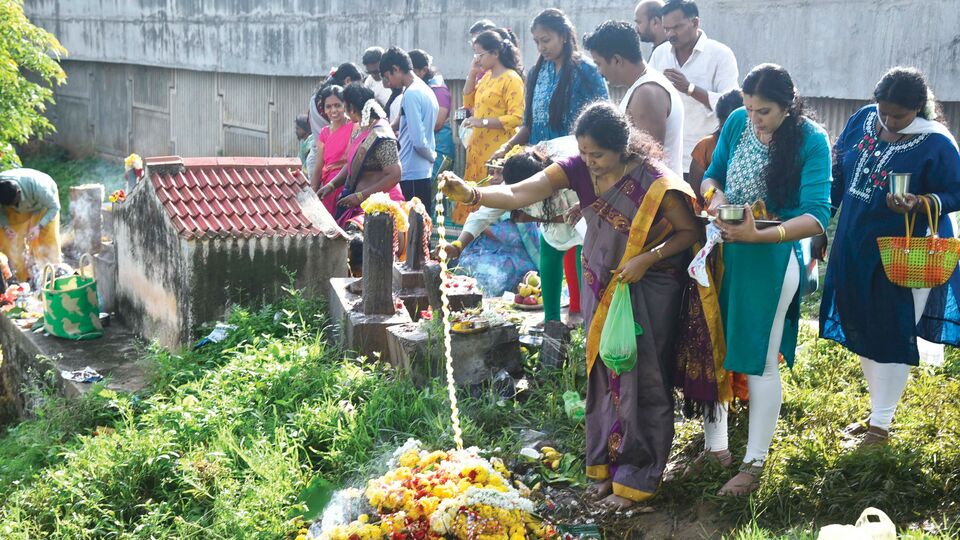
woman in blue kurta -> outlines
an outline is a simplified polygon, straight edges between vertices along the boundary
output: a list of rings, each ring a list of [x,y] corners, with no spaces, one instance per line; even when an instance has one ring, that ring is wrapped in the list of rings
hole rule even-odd
[[[864,434],[863,445],[885,443],[898,401],[908,380],[909,366],[918,364],[917,336],[938,343],[957,345],[960,340],[960,273],[955,271],[946,285],[932,289],[909,289],[892,284],[883,271],[876,239],[881,236],[905,236],[904,212],[919,211],[914,236],[926,235],[930,227],[914,193],[938,198],[942,212],[938,232],[941,237],[955,236],[948,214],[960,209],[960,158],[954,138],[937,119],[937,107],[919,70],[895,67],[881,78],[873,94],[877,103],[864,107],[852,116],[835,144],[832,198],[834,206],[842,208],[828,265],[820,314],[820,336],[837,341],[860,356],[871,399],[870,420],[853,424],[846,431],[851,434]],[[891,173],[911,173],[909,194],[901,198],[889,194],[888,183]]]
[[[531,26],[531,32],[540,56],[527,78],[526,105],[523,124],[514,136],[494,154],[494,158],[502,156],[515,145],[532,145],[570,135],[574,121],[583,108],[591,102],[608,99],[606,83],[595,65],[581,55],[574,26],[568,17],[558,9],[550,8],[544,10],[535,17]],[[541,237],[540,264],[545,317],[559,319],[563,269],[566,263],[568,284],[572,288],[579,286],[580,276],[581,245],[561,252]],[[579,313],[572,320],[578,323]]]
[[[788,73],[780,66],[765,64],[752,69],[743,82],[744,107],[729,115],[701,187],[713,213],[720,204],[750,205],[759,200],[783,223],[777,227],[758,230],[749,207],[741,224],[718,222],[724,238],[723,254],[724,268],[720,292],[720,304],[727,346],[725,369],[747,374],[750,399],[748,444],[740,471],[719,491],[723,495],[743,495],[756,490],[774,432],[782,400],[778,360],[780,352],[792,366],[797,338],[799,315],[799,287],[801,267],[799,240],[822,234],[829,219],[830,149],[826,131],[804,116],[802,102]],[[705,456],[727,465],[733,461],[727,445],[726,410],[720,409],[714,422],[705,421]]]

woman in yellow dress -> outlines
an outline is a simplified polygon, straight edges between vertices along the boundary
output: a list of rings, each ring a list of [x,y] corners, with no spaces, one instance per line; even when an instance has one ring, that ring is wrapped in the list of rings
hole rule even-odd
[[[464,179],[470,182],[477,182],[486,176],[486,162],[497,149],[512,137],[522,122],[525,108],[524,85],[520,55],[513,33],[502,28],[480,32],[473,41],[474,61],[466,79],[463,100],[464,108],[473,109],[473,116],[463,121],[463,125],[473,130],[467,145],[467,158]],[[454,222],[463,223],[468,214],[476,208],[458,204],[452,215]],[[486,72],[478,82],[477,74]]]

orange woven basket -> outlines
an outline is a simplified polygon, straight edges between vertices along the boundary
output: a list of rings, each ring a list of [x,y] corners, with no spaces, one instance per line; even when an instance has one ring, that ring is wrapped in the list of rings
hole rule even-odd
[[[905,214],[906,237],[879,237],[877,241],[884,270],[889,280],[899,286],[910,288],[931,288],[943,285],[957,268],[960,257],[960,238],[940,238],[937,234],[940,210],[939,202],[933,197],[920,197],[920,202],[925,208],[931,229],[931,237],[911,237],[916,219],[916,212],[909,217]],[[935,207],[935,212],[931,212],[931,205]]]

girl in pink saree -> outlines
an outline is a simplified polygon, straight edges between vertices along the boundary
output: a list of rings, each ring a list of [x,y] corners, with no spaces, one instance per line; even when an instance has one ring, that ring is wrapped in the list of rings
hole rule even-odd
[[[315,144],[318,157],[315,167],[311,171],[311,184],[315,192],[334,178],[346,164],[346,153],[354,125],[347,116],[344,109],[343,88],[337,85],[329,85],[319,91],[316,99],[319,106],[330,123],[321,129]],[[337,203],[341,190],[337,189],[321,200],[332,216],[336,213]]]

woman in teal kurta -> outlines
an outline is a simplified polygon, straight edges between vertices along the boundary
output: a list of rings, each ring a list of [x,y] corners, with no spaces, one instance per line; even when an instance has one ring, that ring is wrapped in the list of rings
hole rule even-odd
[[[710,210],[713,214],[721,204],[750,205],[762,199],[771,217],[783,221],[780,226],[758,230],[749,206],[740,225],[715,221],[722,231],[724,268],[720,296],[727,348],[725,369],[747,374],[750,397],[748,444],[740,471],[720,491],[720,495],[744,495],[756,489],[774,433],[782,399],[778,361],[780,352],[792,367],[797,339],[799,315],[799,287],[802,264],[799,240],[822,234],[830,216],[831,153],[826,131],[803,115],[803,107],[789,74],[780,66],[766,64],[755,67],[743,81],[744,107],[732,113],[725,124],[701,188],[707,199],[712,194]],[[705,422],[705,455],[726,465],[733,462],[727,446],[726,410],[718,412],[715,422]]]

